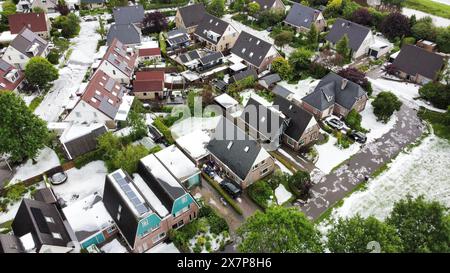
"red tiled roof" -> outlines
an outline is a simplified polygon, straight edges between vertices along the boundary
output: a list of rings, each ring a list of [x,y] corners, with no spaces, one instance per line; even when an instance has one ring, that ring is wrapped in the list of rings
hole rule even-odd
[[[110,46],[108,47],[107,51],[104,56],[102,62],[107,61],[109,62],[126,75],[130,77],[134,71],[137,55],[134,51],[129,52],[130,47],[128,47],[121,42],[117,39],[114,39]]]
[[[17,34],[25,27],[29,28],[32,32],[39,32],[48,31],[48,26],[45,13],[19,13],[13,14],[8,16],[9,25],[11,34]]]
[[[136,80],[134,80],[133,85],[133,92],[163,91],[164,89],[164,71],[139,71],[141,72],[136,72]]]
[[[139,49],[139,56],[160,56],[161,54],[160,48],[141,48],[143,49]]]
[[[0,60],[0,89],[4,90],[8,90],[12,91],[15,90],[18,85],[22,82],[24,78],[24,74],[21,70],[17,69],[13,66],[5,61],[1,59]],[[11,80],[5,77],[10,73],[10,71],[15,80],[13,81],[9,81]]]

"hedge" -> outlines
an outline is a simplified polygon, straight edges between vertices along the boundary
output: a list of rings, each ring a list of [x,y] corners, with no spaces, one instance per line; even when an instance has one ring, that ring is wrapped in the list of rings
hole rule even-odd
[[[77,169],[79,169],[91,162],[99,160],[102,160],[102,155],[101,151],[97,149],[97,150],[92,151],[78,157],[74,160],[74,164]]]
[[[173,138],[170,130],[164,123],[160,118],[156,118],[154,121],[153,125],[163,134],[169,144],[174,144],[175,142]]]
[[[220,186],[217,182],[213,180],[208,176],[204,173],[202,171],[202,175],[205,180],[213,187],[219,192],[219,193],[231,206],[239,215],[243,215],[243,213],[241,209],[236,203]]]

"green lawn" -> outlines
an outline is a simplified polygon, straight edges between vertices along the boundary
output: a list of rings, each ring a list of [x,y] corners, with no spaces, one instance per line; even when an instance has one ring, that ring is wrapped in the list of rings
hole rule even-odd
[[[44,96],[38,96],[34,98],[31,102],[29,106],[29,108],[33,113],[34,111],[40,104],[44,98]]]
[[[421,11],[438,16],[445,18],[450,19],[450,5],[435,2],[431,0],[406,0],[405,3],[405,7]]]
[[[450,140],[450,125],[448,125],[444,124],[445,118],[445,113],[441,113],[432,111],[424,108],[421,108],[418,114],[420,118],[425,120],[431,123],[435,134],[436,135],[440,137],[445,139]]]

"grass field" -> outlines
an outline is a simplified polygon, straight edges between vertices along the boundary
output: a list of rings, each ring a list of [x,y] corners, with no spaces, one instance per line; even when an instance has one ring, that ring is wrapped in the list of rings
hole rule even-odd
[[[446,124],[445,123],[445,114],[432,111],[422,108],[421,108],[418,114],[420,118],[424,119],[431,123],[433,127],[435,135],[445,139],[450,140],[450,126]]]
[[[445,18],[450,19],[450,5],[448,5],[432,1],[433,0],[406,0],[404,5],[405,7],[421,11],[438,16]]]

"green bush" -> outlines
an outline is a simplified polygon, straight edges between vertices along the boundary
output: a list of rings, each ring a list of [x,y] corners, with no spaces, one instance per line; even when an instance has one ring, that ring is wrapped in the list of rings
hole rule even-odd
[[[334,134],[337,139],[337,141],[336,145],[341,148],[345,149],[349,147],[351,143],[351,142],[347,135],[339,131],[335,131]]]
[[[351,129],[363,132],[367,132],[367,130],[361,127],[362,116],[354,109],[352,109],[346,117],[345,120],[345,122]]]
[[[269,184],[264,180],[261,180],[254,183],[248,187],[248,193],[251,199],[262,208],[266,209],[269,205],[269,202],[270,198],[274,196],[274,194],[273,190]]]
[[[217,182],[213,180],[209,177],[206,174],[202,173],[203,178],[213,187],[215,188],[215,189],[226,201],[239,215],[243,215],[243,213],[241,209],[237,203],[223,190]]]
[[[219,234],[224,231],[228,231],[229,228],[227,222],[221,217],[215,213],[213,214],[212,214],[207,217],[210,228],[211,233],[219,235],[217,234]]]
[[[55,65],[59,63],[60,54],[59,54],[57,50],[53,49],[52,49],[47,56],[47,60],[51,63]]]
[[[205,243],[205,247],[208,252],[210,252],[212,247],[211,243],[212,242],[208,241]]]
[[[79,169],[91,162],[99,160],[102,160],[102,154],[100,150],[95,150],[90,152],[89,152],[74,159],[74,164],[77,169]]]
[[[15,202],[20,200],[27,191],[27,189],[25,185],[21,183],[17,183],[6,188],[6,198],[12,202]]]
[[[171,144],[175,143],[170,130],[164,123],[162,119],[158,117],[158,118],[155,119],[153,124],[164,136],[169,144]]]
[[[311,178],[310,177],[309,173],[303,171],[299,171],[289,177],[288,182],[289,187],[290,189],[297,197],[305,199],[309,196],[309,191],[312,186]]]

